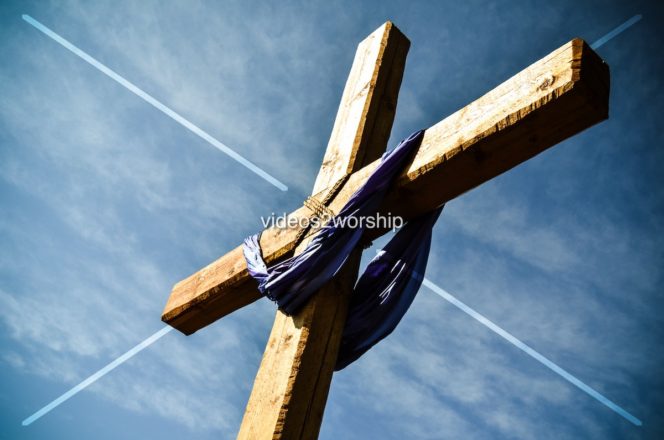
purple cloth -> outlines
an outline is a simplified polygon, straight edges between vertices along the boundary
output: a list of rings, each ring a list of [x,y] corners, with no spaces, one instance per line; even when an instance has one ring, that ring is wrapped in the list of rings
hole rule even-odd
[[[296,313],[322,285],[331,279],[339,270],[358,243],[364,232],[362,227],[353,228],[339,225],[350,217],[360,218],[375,214],[394,178],[398,175],[421,142],[424,130],[412,134],[391,151],[384,154],[379,165],[362,187],[358,189],[336,217],[320,230],[302,253],[268,268],[262,258],[258,234],[245,239],[243,250],[249,272],[258,282],[259,291],[275,302],[283,312],[290,315]],[[381,254],[373,260],[355,287],[336,368],[341,369],[356,359],[392,331],[408,309],[421,283],[421,279],[411,277],[413,271],[424,273],[431,240],[431,229],[442,207],[407,224],[399,231]]]
[[[377,343],[389,335],[396,327],[410,306],[422,283],[429,255],[433,227],[443,208],[443,206],[416,219],[410,221],[396,233],[388,243],[369,264],[357,282],[350,300],[349,309],[335,370],[340,370],[356,360]]]

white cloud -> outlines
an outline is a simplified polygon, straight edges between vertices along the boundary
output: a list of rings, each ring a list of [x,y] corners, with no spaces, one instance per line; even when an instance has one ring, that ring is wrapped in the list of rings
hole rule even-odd
[[[284,180],[293,190],[282,199],[228,159],[29,27],[3,42],[14,64],[0,68],[0,119],[3,130],[0,175],[19,200],[1,218],[3,282],[0,301],[5,311],[0,319],[12,342],[3,355],[3,364],[70,387],[153,332],[172,282],[234,246],[258,224],[257,216],[291,203],[308,191],[324,147],[352,54],[346,45],[367,23],[360,9],[331,5],[326,9],[290,5],[251,7],[251,15],[230,5],[212,10],[208,3],[92,3],[72,1],[61,7],[41,5],[41,20],[192,121]],[[428,275],[514,334],[611,396],[622,398],[637,415],[647,411],[639,386],[661,363],[661,356],[644,349],[657,346],[648,332],[661,330],[661,319],[653,316],[653,292],[660,283],[661,241],[653,239],[655,226],[628,228],[615,210],[593,207],[592,215],[579,216],[554,206],[545,210],[508,186],[547,179],[524,176],[493,183],[450,204],[440,221]],[[368,437],[356,427],[394,438],[539,438],[608,437],[617,417],[424,289],[398,331],[335,379],[322,437]],[[94,385],[92,393],[131,411],[177,421],[200,437],[230,437],[236,431],[271,322],[272,304],[265,302],[224,320],[186,340],[173,333]],[[486,59],[501,40],[484,41],[460,50],[452,28],[442,31],[438,23],[421,25],[402,16],[418,38],[416,65],[409,66],[396,130],[409,130],[445,116],[437,112],[477,92],[466,79],[494,81],[495,71],[511,71],[512,58],[501,59],[493,69],[460,69],[471,53],[475,59]],[[579,181],[546,188],[547,197],[575,197]],[[568,166],[551,159],[549,173],[563,172]],[[489,27],[497,17],[493,15],[478,22]],[[626,437],[634,433],[623,426],[616,430]],[[648,206],[654,206],[662,196],[652,195]]]

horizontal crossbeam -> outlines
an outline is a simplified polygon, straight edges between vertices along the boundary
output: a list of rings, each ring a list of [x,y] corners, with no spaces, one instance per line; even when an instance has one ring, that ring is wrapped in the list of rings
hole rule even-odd
[[[574,39],[506,81],[477,100],[426,130],[422,143],[411,162],[397,179],[380,209],[383,214],[390,213],[409,219],[433,209],[608,117],[609,68],[582,39]],[[185,334],[190,334],[261,297],[247,270],[240,245],[224,256],[175,285],[162,315],[162,320]],[[293,255],[299,230],[271,228],[264,231],[261,237],[261,245],[266,262],[270,264]],[[379,163],[375,161],[353,174],[329,206],[336,213],[366,180]],[[296,218],[310,217],[311,211],[305,206],[289,214]],[[371,230],[369,238],[374,238],[385,231]]]

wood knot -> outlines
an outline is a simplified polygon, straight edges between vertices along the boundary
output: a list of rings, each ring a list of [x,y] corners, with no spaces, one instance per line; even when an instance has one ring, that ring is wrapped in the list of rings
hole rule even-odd
[[[543,91],[550,87],[555,83],[556,77],[552,74],[547,74],[537,88],[539,90]]]

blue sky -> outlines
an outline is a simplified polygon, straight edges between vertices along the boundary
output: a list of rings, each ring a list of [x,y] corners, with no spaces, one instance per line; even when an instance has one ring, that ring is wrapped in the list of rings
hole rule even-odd
[[[641,419],[643,427],[634,426],[424,288],[396,332],[356,363],[335,376],[321,433],[321,439],[660,438],[664,435],[663,319],[664,195],[662,184],[662,8],[648,2],[274,2],[3,2],[0,6],[0,335],[0,439],[234,438],[274,316],[273,304],[262,300],[189,337],[173,332],[27,428],[20,425],[27,416],[162,327],[159,318],[172,284],[239,244],[242,238],[261,229],[260,215],[296,209],[314,182],[357,42],[390,18],[412,41],[391,144],[415,130],[437,122],[577,35],[592,42],[637,13],[644,16],[639,23],[597,50],[612,68],[611,118],[449,204],[436,227],[426,276]],[[21,20],[22,13],[31,15],[288,185],[289,192],[278,191]]]

